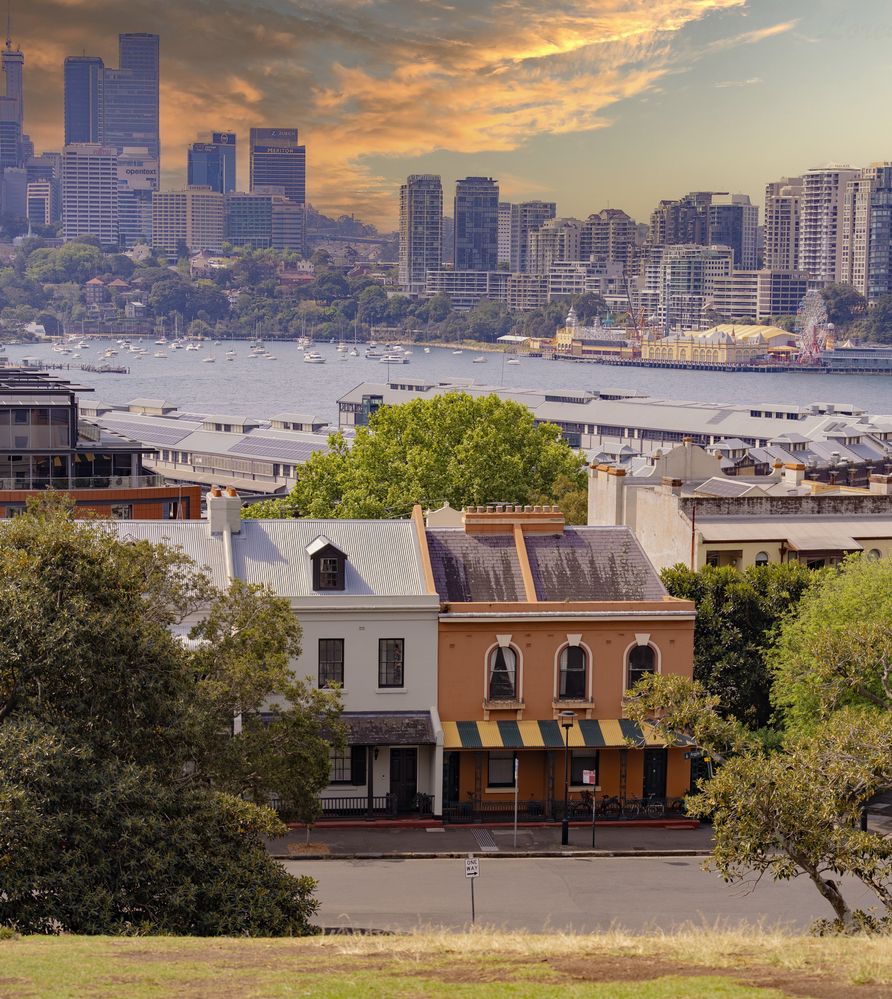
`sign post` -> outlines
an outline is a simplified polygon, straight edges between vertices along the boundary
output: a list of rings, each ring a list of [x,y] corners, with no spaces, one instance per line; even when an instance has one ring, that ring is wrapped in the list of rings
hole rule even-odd
[[[517,847],[518,806],[519,778],[519,757],[515,755],[514,764],[514,818],[513,841],[513,847],[515,851]]]
[[[590,770],[583,770],[583,783],[587,785],[591,785],[592,791],[592,849],[595,849],[596,835],[596,793],[600,790],[600,786],[596,784],[596,771]]]
[[[468,858],[465,862],[465,877],[470,880],[471,896],[471,909],[472,925],[475,925],[475,906],[474,883],[479,874],[479,859],[476,858],[469,854]]]

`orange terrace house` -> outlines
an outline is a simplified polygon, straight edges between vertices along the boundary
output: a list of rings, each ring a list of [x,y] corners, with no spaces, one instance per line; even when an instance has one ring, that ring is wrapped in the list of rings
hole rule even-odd
[[[421,548],[430,584],[441,600],[438,634],[438,705],[443,732],[443,818],[449,820],[491,817],[513,811],[516,773],[519,811],[524,818],[562,818],[567,766],[570,801],[581,810],[585,797],[584,771],[593,772],[598,796],[666,802],[690,791],[693,767],[684,748],[649,742],[623,714],[623,694],[647,671],[693,675],[694,604],[670,597],[631,530],[621,526],[567,526],[557,507],[496,505],[429,517]]]

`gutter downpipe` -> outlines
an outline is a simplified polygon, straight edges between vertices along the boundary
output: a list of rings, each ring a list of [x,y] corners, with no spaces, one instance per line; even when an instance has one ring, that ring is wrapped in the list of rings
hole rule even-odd
[[[232,546],[232,532],[229,524],[224,524],[222,531],[222,538],[225,568],[228,581],[231,583],[235,580],[233,551]],[[242,731],[242,715],[240,711],[233,716],[233,735],[239,735]]]

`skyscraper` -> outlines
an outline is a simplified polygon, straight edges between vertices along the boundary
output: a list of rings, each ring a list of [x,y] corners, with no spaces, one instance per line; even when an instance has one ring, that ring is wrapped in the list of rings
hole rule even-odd
[[[224,182],[224,163],[220,147],[212,143],[196,142],[189,146],[187,152],[187,185],[192,186],[209,186],[214,192],[225,193]]]
[[[881,297],[892,295],[892,164],[885,163],[877,167],[871,198],[868,239],[868,279],[867,296],[872,305]]]
[[[764,209],[764,267],[771,270],[794,271],[798,265],[801,201],[803,186],[802,177],[790,177],[766,185]]]
[[[23,166],[25,160],[33,151],[30,141],[24,133],[23,95],[23,78],[24,56],[20,49],[13,48],[8,21],[5,46],[0,57],[0,65],[4,79],[4,96],[0,97],[0,168],[6,169]]]
[[[532,274],[547,276],[553,264],[565,261],[578,261],[580,257],[580,234],[583,224],[578,220],[573,218],[547,219],[539,228],[530,232],[528,242],[528,257],[526,270]]]
[[[530,201],[511,204],[511,223],[510,268],[511,272],[524,272],[528,270],[529,243],[529,234],[540,228],[544,222],[556,217],[556,202]]]
[[[588,217],[582,225],[580,236],[580,259],[586,261],[590,260],[600,265],[611,263],[622,263],[626,276],[630,275],[635,256],[637,240],[637,224],[627,213],[619,209],[607,208]]]
[[[707,209],[708,227],[707,241],[711,245],[721,245],[728,246],[734,251],[734,268],[749,270],[756,268],[756,236],[758,224],[758,207],[752,204],[748,195],[742,194],[714,194]]]
[[[252,191],[259,187],[283,187],[285,197],[299,204],[306,204],[306,147],[298,144],[298,130],[294,128],[251,128],[250,133],[250,187]]]
[[[65,145],[73,143],[96,143],[101,140],[102,122],[102,91],[104,64],[102,58],[91,56],[74,56],[66,58],[64,65],[64,123]]]
[[[71,144],[63,149],[62,170],[62,206],[63,234],[65,241],[86,234],[97,236],[104,246],[117,246],[119,239],[117,149],[96,144]]]
[[[826,167],[810,169],[803,176],[803,192],[801,201],[798,269],[807,273],[813,280],[828,283],[838,281],[841,273],[842,255],[841,234],[845,193],[848,182],[858,177],[859,171],[852,167],[831,165]]]
[[[105,69],[103,76],[103,109],[102,142],[121,151],[125,146],[146,147],[154,158],[160,158],[159,107],[159,35],[145,33],[119,34],[119,69]]]
[[[118,190],[119,236],[122,247],[128,248],[141,243],[150,244],[152,239],[152,204],[153,192],[159,188],[159,164],[146,147],[125,147],[118,157]]]
[[[23,80],[24,56],[20,49],[13,47],[8,23],[6,40],[0,61],[5,82],[5,99],[15,105],[14,118],[23,132],[24,122],[23,103],[24,99]]]
[[[497,249],[498,265],[510,266],[511,232],[511,204],[507,202],[500,202],[498,206],[498,228],[497,235],[498,245]]]
[[[152,198],[152,245],[170,257],[176,257],[184,247],[190,252],[205,251],[220,252],[224,239],[224,196],[205,187],[188,187],[177,191],[154,191]]]
[[[400,190],[400,221],[399,282],[402,289],[410,294],[419,294],[424,290],[426,271],[440,270],[442,258],[443,195],[440,176],[434,175],[410,175]]]
[[[499,185],[492,178],[471,177],[457,181],[454,204],[454,270],[491,271],[496,269],[498,262]]]

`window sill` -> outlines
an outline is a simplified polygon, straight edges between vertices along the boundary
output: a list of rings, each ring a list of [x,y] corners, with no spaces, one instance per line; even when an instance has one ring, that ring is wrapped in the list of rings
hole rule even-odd
[[[525,707],[525,702],[518,700],[491,700],[487,699],[482,703],[485,710],[523,710]]]
[[[392,688],[389,687],[385,688],[377,688],[376,693],[379,694],[406,694],[407,692],[406,688]]]
[[[515,786],[507,787],[500,786],[492,787],[488,786],[484,788],[484,793],[499,794],[515,794]]]
[[[594,700],[583,698],[554,698],[552,704],[554,709],[560,709],[577,707],[586,708],[594,708]]]

